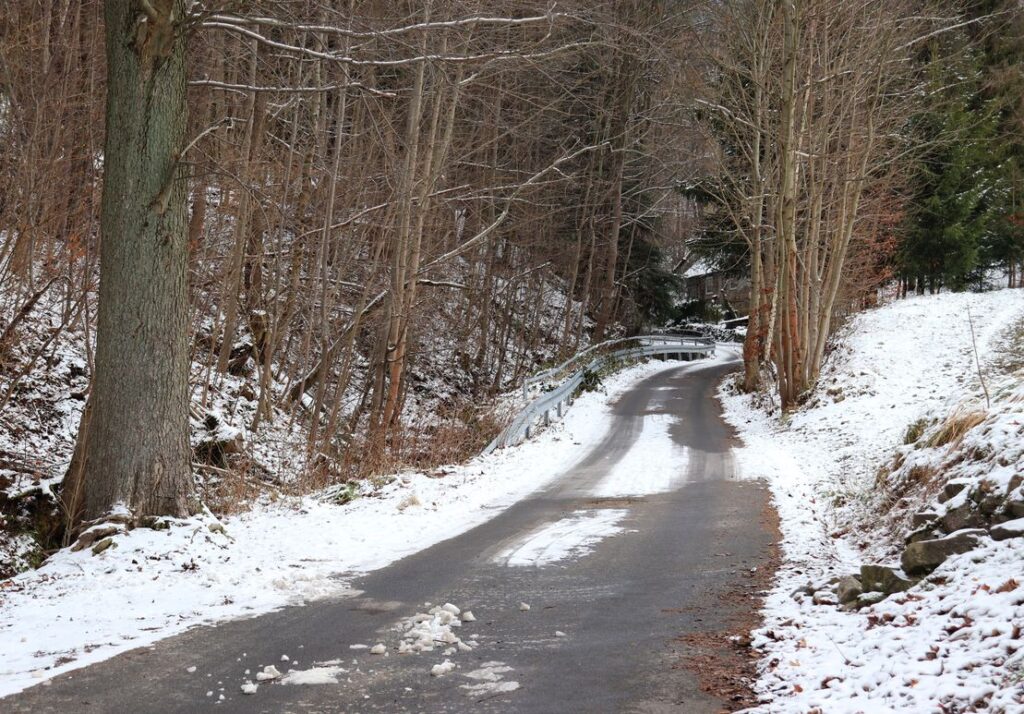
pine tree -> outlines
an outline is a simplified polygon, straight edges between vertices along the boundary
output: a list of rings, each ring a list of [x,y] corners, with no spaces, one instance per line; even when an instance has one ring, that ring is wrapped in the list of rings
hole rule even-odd
[[[981,76],[977,60],[969,50],[956,53],[953,61],[936,61],[931,63],[930,107],[911,122],[915,139],[927,147],[912,180],[907,212],[906,235],[900,254],[901,269],[920,292],[946,286],[956,290],[965,289],[980,264],[980,251],[990,232],[1005,190],[999,158],[993,151],[997,136],[998,112],[992,101],[981,97]],[[938,52],[933,45],[930,51],[934,57]]]
[[[1024,17],[1024,7],[1016,0],[974,0],[968,3],[967,17],[979,21],[969,27],[973,39],[979,48],[982,77],[981,94],[991,103],[998,115],[996,131],[998,140],[992,148],[999,163],[999,171],[1005,190],[992,201],[993,221],[983,242],[981,254],[986,266],[1002,266],[1009,275],[1011,285],[1020,284],[1024,265]]]

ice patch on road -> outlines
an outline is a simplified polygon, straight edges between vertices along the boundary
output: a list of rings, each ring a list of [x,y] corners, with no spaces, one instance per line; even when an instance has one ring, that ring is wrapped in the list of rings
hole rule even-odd
[[[483,663],[480,668],[462,675],[477,682],[476,684],[465,684],[460,687],[467,691],[467,695],[471,697],[477,697],[510,692],[517,690],[520,686],[518,681],[510,680],[505,680],[505,675],[514,670],[503,662],[497,661]]]
[[[578,510],[568,517],[534,530],[523,539],[503,550],[494,558],[495,562],[511,566],[540,566],[571,558],[578,558],[589,554],[600,541],[625,531],[618,523],[629,513],[626,509],[602,509],[598,510]]]
[[[288,685],[313,685],[334,684],[338,684],[338,676],[348,671],[339,666],[320,666],[304,670],[294,670],[290,671],[281,678],[280,683]]]
[[[679,487],[686,480],[688,459],[687,449],[674,441],[670,433],[671,423],[665,416],[649,416],[644,419],[641,433],[624,457],[612,468],[610,473],[597,485],[593,492],[595,497],[613,497],[640,496],[667,492]]]

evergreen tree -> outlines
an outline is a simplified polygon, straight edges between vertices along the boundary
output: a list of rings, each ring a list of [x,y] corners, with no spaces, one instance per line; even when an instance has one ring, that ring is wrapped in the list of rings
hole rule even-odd
[[[931,75],[929,108],[912,122],[912,132],[925,149],[911,183],[905,237],[900,254],[901,270],[920,292],[946,286],[958,290],[965,288],[981,264],[982,248],[989,239],[1006,192],[1000,157],[993,149],[997,142],[999,114],[997,105],[981,95],[981,74],[974,53],[966,49],[955,53],[953,61],[932,61],[929,68]],[[933,58],[939,54],[934,44],[929,52]]]
[[[1024,7],[1016,0],[973,0],[967,4],[967,17],[979,21],[968,28],[980,52],[982,93],[998,114],[996,130],[997,141],[991,150],[999,162],[999,173],[1005,190],[992,199],[993,220],[981,247],[981,258],[987,266],[1003,266],[1009,274],[1011,285],[1019,285],[1024,261],[1024,144],[1024,29]]]

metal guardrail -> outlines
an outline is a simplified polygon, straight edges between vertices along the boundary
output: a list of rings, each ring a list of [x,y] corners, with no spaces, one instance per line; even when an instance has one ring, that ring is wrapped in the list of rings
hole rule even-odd
[[[636,346],[619,349],[594,358],[584,366],[578,368],[551,390],[544,392],[527,405],[499,435],[484,449],[483,454],[488,454],[496,449],[514,445],[531,436],[532,429],[538,421],[550,424],[552,411],[560,418],[573,401],[576,391],[589,372],[597,372],[609,363],[645,357],[665,355],[690,360],[707,357],[715,353],[715,344],[712,338],[688,337],[668,335],[646,335],[603,342],[579,353],[560,365],[535,375],[524,382],[523,392],[524,398],[528,398],[528,390],[530,386],[557,376],[590,354],[611,345],[636,341]]]

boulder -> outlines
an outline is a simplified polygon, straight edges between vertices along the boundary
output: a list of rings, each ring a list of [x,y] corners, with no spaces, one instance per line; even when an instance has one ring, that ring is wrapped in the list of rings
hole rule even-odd
[[[855,576],[847,576],[840,579],[836,585],[836,594],[841,604],[848,604],[854,602],[859,598],[863,591],[860,580]]]
[[[122,529],[116,525],[103,525],[93,527],[83,532],[71,548],[72,551],[79,551],[91,546],[96,542],[121,532]]]
[[[930,573],[952,555],[963,553],[972,550],[978,545],[980,537],[986,535],[986,531],[979,529],[965,529],[941,538],[926,540],[922,540],[912,543],[905,548],[901,557],[902,570],[909,575],[924,575]]]
[[[969,500],[956,508],[949,509],[942,517],[941,522],[943,530],[948,533],[953,533],[968,528],[978,528],[985,525],[985,519],[979,511],[977,504]]]
[[[913,528],[917,529],[930,524],[938,520],[940,516],[939,514],[933,511],[920,511],[914,514],[913,514],[911,522]]]
[[[244,450],[244,436],[242,431],[231,427],[222,421],[220,417],[214,414],[208,414],[204,420],[204,425],[206,432],[199,441],[194,450],[195,459],[202,463],[217,467],[224,468],[228,466],[228,456],[240,453]]]
[[[942,491],[938,497],[938,502],[943,503],[951,499],[957,495],[967,487],[968,483],[964,481],[953,480],[945,484]]]
[[[816,605],[837,605],[839,602],[836,594],[830,590],[819,590],[812,595],[812,602]]]
[[[909,533],[904,540],[907,545],[923,540],[929,540],[939,537],[943,534],[931,525],[927,525]]]
[[[878,591],[867,592],[859,596],[855,604],[856,607],[866,607],[880,602],[885,599],[886,595],[885,593]]]
[[[1012,497],[1006,500],[1004,508],[1008,514],[1015,518],[1019,518],[1024,517],[1024,500]]]
[[[999,495],[990,493],[982,498],[978,505],[979,511],[987,516],[990,516],[996,513],[1003,502],[1003,498]]]
[[[989,534],[996,542],[1013,538],[1024,537],[1024,518],[1018,518],[1018,519],[1005,522],[994,526],[990,529]]]
[[[93,555],[98,555],[114,545],[115,545],[112,537],[107,537],[93,544],[92,551]]]
[[[889,595],[907,590],[914,585],[915,581],[903,577],[893,568],[881,565],[862,565],[861,570],[861,583],[865,592],[879,591]]]

